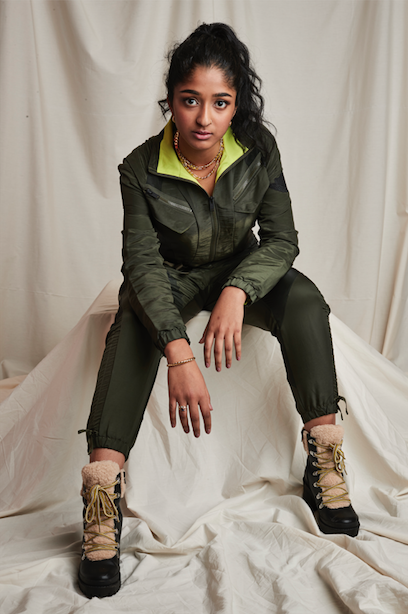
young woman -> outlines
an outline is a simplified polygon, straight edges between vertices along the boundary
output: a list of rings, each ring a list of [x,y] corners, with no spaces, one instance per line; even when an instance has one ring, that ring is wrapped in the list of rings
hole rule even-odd
[[[119,167],[124,208],[123,283],[119,294],[120,307],[107,339],[87,428],[90,463],[83,469],[84,529],[83,554],[79,572],[79,583],[84,595],[101,597],[114,594],[120,588],[119,545],[121,526],[120,498],[124,493],[123,465],[135,441],[162,356],[167,358],[170,423],[175,428],[178,417],[185,432],[200,436],[202,422],[206,433],[210,434],[212,405],[205,381],[190,348],[185,323],[204,308],[212,312],[201,339],[207,368],[213,359],[217,371],[221,371],[223,349],[226,369],[231,367],[234,353],[241,360],[241,332],[243,321],[270,331],[280,342],[291,389],[304,424],[303,441],[308,457],[304,479],[304,498],[316,514],[322,532],[358,535],[359,521],[351,505],[343,478],[342,427],[334,425],[339,402],[328,318],[329,309],[319,291],[309,279],[291,267],[298,251],[290,201],[274,136],[265,128],[259,78],[251,66],[248,50],[227,24],[201,25],[170,54],[170,65],[166,81],[168,99],[160,102],[162,109],[171,111],[171,119],[163,130],[133,151]],[[260,228],[259,245],[251,229],[257,220]]]

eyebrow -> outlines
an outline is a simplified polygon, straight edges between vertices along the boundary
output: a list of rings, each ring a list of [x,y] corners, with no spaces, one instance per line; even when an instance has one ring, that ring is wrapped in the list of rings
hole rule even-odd
[[[184,89],[186,90],[181,90],[180,93],[188,93],[193,95],[200,96],[200,93],[197,91],[189,89]],[[213,97],[233,97],[228,93],[224,92],[220,92],[213,95]]]

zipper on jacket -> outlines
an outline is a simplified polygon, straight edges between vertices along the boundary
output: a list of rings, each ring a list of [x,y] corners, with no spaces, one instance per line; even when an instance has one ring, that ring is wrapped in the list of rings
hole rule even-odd
[[[145,193],[156,200],[159,200],[167,205],[187,212],[191,214],[193,214],[193,212],[191,208],[172,201],[164,198],[158,194],[154,192],[149,188],[145,188]]]
[[[161,197],[150,189],[148,187],[145,191],[147,194],[157,200],[158,199]]]
[[[217,243],[218,241],[219,227],[217,211],[215,207],[215,201],[213,196],[209,196],[209,201],[213,231],[212,236],[210,248],[210,262],[213,262],[216,252]]]
[[[209,210],[211,214],[211,218],[213,230],[213,234],[210,247],[210,262],[213,262],[215,257],[218,240],[219,230],[219,224],[217,211],[215,207],[215,201],[213,196],[209,196]],[[157,172],[157,170],[149,167],[148,171],[157,176],[180,181],[197,186],[202,191],[209,195],[204,188],[197,183],[182,177],[178,177]],[[217,179],[215,188],[222,177],[231,171],[236,166],[241,163],[242,159],[248,156],[253,150],[249,149],[226,169]],[[256,174],[260,169],[261,164],[256,164]],[[157,197],[158,195],[152,192],[151,196]],[[251,174],[251,179],[253,178],[253,174]]]

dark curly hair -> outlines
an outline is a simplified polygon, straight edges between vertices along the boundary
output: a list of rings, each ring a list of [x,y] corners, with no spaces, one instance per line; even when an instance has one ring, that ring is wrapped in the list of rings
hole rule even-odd
[[[249,147],[258,146],[264,157],[268,157],[268,149],[266,137],[266,122],[264,118],[264,100],[260,93],[262,81],[256,73],[252,66],[247,46],[239,40],[231,27],[223,23],[203,24],[196,28],[189,37],[179,44],[175,45],[168,54],[169,68],[165,81],[169,102],[173,100],[174,88],[189,77],[197,66],[216,67],[222,70],[229,85],[235,89],[237,93],[236,103],[237,109],[231,125],[235,138],[244,145]],[[166,98],[158,102],[164,116],[170,110]]]

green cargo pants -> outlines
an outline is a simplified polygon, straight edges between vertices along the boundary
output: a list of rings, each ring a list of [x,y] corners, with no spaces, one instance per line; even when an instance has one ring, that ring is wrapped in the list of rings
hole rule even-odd
[[[330,310],[316,286],[304,275],[292,268],[265,297],[245,308],[244,322],[271,332],[280,343],[289,383],[296,402],[296,407],[304,422],[323,415],[337,412],[339,400],[328,316]],[[155,346],[130,305],[126,281],[121,288],[119,296],[119,309],[114,322],[108,334],[86,431],[89,453],[96,448],[109,448],[123,453],[126,458],[135,442],[155,379],[162,354]],[[212,310],[229,273],[238,264],[232,259],[185,271],[168,267],[168,275],[175,302],[185,323],[202,310]]]

